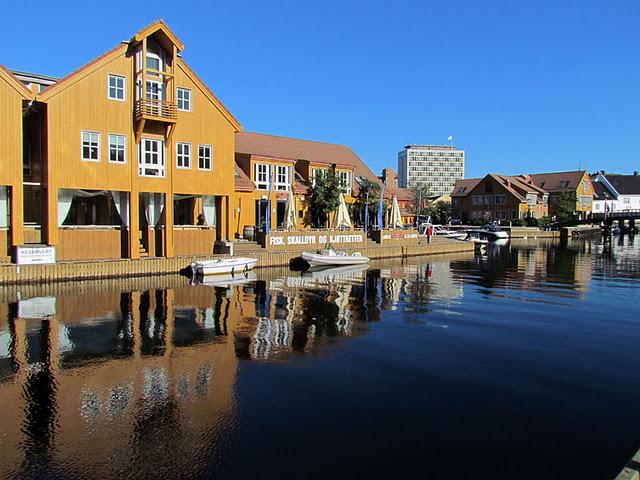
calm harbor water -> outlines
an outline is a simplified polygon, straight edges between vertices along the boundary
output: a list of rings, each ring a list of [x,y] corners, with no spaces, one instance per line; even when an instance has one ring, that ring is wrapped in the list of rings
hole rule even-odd
[[[303,275],[283,269],[257,271],[250,278],[193,286],[183,276],[0,289],[0,478],[358,478],[403,477],[438,478],[611,478],[640,446],[640,239],[624,237],[605,247],[599,239],[563,243],[525,240],[488,250],[486,254],[376,262],[367,269],[344,269]]]

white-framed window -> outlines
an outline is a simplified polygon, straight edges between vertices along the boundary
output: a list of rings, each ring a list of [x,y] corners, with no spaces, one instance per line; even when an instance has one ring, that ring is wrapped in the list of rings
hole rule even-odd
[[[203,170],[212,170],[212,145],[198,145],[198,169]]]
[[[177,168],[186,169],[191,169],[191,144],[183,142],[176,142],[176,164]]]
[[[319,177],[319,176],[323,175],[323,173],[325,169],[317,168],[313,168],[312,171],[312,186],[314,186],[316,185],[316,181]]]
[[[177,106],[178,110],[187,111],[191,111],[191,90],[186,88],[178,87],[176,96],[177,100]]]
[[[537,194],[533,193],[528,193],[526,197],[528,207],[534,207],[536,206],[538,197]]]
[[[349,171],[340,171],[339,174],[341,185],[345,194],[351,194],[351,172]]]
[[[631,203],[631,198],[627,196],[623,197],[623,204],[627,204],[627,205]]]
[[[472,195],[471,199],[472,201],[472,205],[481,205],[482,203],[482,199],[483,199],[482,195]]]
[[[290,167],[281,165],[275,165],[275,189],[285,191],[289,190],[289,175]]]
[[[97,132],[85,131],[81,131],[81,157],[83,161],[92,161],[99,162],[100,140],[100,134]]]
[[[140,141],[139,152],[139,176],[146,176],[165,177],[165,148],[163,140],[144,138]]]
[[[495,205],[504,205],[506,201],[506,195],[504,194],[496,194],[498,195],[494,195],[494,201]]]
[[[262,190],[268,190],[269,186],[269,175],[268,171],[270,166],[266,164],[256,163],[254,166],[254,179],[257,189]]]
[[[126,135],[109,134],[108,138],[109,142],[109,163],[126,163]]]
[[[108,74],[108,98],[114,100],[125,101],[125,86],[126,84],[125,77],[112,74]]]

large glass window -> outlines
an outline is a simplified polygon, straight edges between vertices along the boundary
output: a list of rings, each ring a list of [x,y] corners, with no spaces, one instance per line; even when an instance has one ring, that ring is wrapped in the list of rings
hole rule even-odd
[[[125,77],[111,74],[108,74],[108,98],[110,99],[124,101],[125,99]]]
[[[198,150],[198,168],[201,170],[212,170],[212,145],[199,145]]]
[[[191,90],[184,88],[177,87],[177,109],[185,111],[191,111]]]
[[[144,176],[156,176],[165,177],[165,164],[164,141],[160,140],[143,138],[140,143],[139,158],[139,175]]]
[[[82,152],[82,160],[89,161],[99,161],[99,154],[100,134],[96,132],[83,131],[81,134]]]
[[[177,168],[191,169],[191,143],[177,142],[176,145],[176,164]]]
[[[126,137],[123,135],[109,134],[109,161],[113,163],[126,163]]]

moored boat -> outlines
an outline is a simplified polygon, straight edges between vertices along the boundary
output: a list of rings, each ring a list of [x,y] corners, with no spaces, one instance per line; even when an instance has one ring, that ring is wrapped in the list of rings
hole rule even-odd
[[[359,252],[354,252],[352,255],[345,252],[336,251],[332,248],[326,248],[318,253],[306,252],[306,251],[302,253],[302,259],[309,263],[312,266],[335,266],[358,265],[362,265],[369,262],[369,258],[363,255]]]
[[[196,261],[190,264],[193,275],[207,275],[230,274],[232,275],[246,272],[252,269],[257,264],[257,259],[245,257],[233,257],[216,260],[212,260]]]
[[[477,238],[478,239],[486,240],[489,242],[493,242],[499,240],[509,240],[509,235],[507,232],[500,230],[500,228],[497,224],[493,224],[485,228],[472,229],[467,231],[467,239]]]

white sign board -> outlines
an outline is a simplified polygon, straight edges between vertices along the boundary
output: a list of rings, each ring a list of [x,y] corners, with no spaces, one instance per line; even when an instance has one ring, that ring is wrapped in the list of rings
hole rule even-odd
[[[45,246],[23,247],[18,246],[17,251],[16,260],[18,265],[30,265],[49,264],[53,264],[56,262],[55,247]]]

